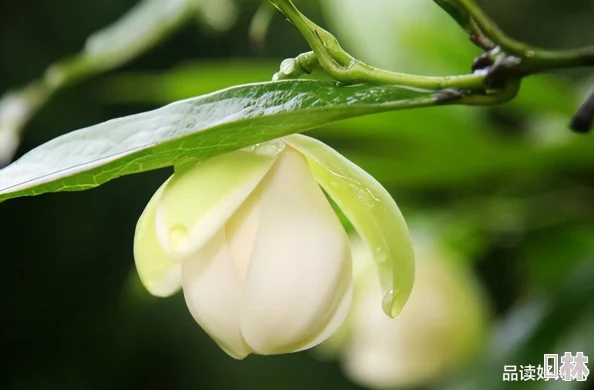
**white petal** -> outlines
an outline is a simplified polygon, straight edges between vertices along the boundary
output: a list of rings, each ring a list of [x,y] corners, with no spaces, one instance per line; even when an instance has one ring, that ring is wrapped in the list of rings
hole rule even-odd
[[[225,226],[227,237],[227,241],[234,266],[241,283],[244,283],[252,256],[259,225],[260,217],[260,188],[257,188],[240,207],[237,211],[229,220]]]
[[[140,278],[143,284],[150,293],[157,296],[166,297],[178,291],[181,286],[181,265],[177,263],[168,255],[162,249],[157,238],[155,220],[155,211],[157,203],[163,192],[166,182],[158,190],[151,199],[142,214],[137,224],[134,240],[134,256],[137,269]]]
[[[400,313],[410,295],[414,280],[414,251],[406,223],[398,207],[391,196],[382,185],[370,175],[328,146],[313,138],[298,134],[294,134],[283,138],[284,143],[296,149],[306,157],[311,170],[320,184],[341,209],[353,225],[362,239],[371,250],[378,269],[384,295],[383,306],[385,313],[392,317]]]
[[[303,347],[299,350],[304,350],[312,348],[320,344],[331,337],[341,326],[345,320],[349,312],[353,298],[353,285],[351,284],[348,289],[341,302],[337,310],[322,333],[318,335],[318,336],[314,341]]]
[[[348,239],[343,228],[325,196],[310,172],[303,158],[295,151],[286,149],[261,183],[260,212],[260,222],[252,259],[245,283],[244,298],[241,315],[241,330],[245,340],[259,354],[275,354],[295,351],[313,343],[325,329],[338,309],[351,283],[351,257]]]
[[[181,173],[177,172],[167,185],[157,209],[157,233],[162,246],[174,258],[181,259],[197,250],[222,228],[228,219],[238,208],[255,188],[277,158],[275,154],[262,154],[255,151],[239,150],[211,158],[200,164]]]
[[[226,241],[224,229],[222,229],[199,251],[186,259],[182,266],[182,281],[185,299],[191,314],[198,323],[217,343],[223,349],[234,358],[241,359],[252,352],[243,340],[239,326],[239,316],[242,292],[240,282],[234,269]]]

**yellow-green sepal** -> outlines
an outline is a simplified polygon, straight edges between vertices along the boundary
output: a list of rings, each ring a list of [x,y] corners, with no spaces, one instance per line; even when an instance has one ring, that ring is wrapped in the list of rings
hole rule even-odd
[[[157,235],[164,250],[174,258],[180,260],[198,250],[223,227],[226,222],[253,191],[271,167],[279,153],[283,150],[284,144],[276,140],[249,148],[234,151],[213,157],[205,161],[189,167],[185,164],[176,168],[175,174],[168,183],[158,203],[156,215]]]
[[[134,255],[136,267],[141,281],[145,288],[153,295],[162,297],[166,297],[175,294],[181,287],[181,264],[175,261],[163,250],[158,240],[157,235],[155,221],[157,204],[168,182],[165,182],[152,197],[142,214],[137,224],[134,241]]]
[[[384,295],[383,306],[385,313],[391,317],[398,315],[409,298],[414,281],[414,252],[409,232],[405,221],[393,198],[381,184],[365,171],[322,142],[306,136],[295,134],[283,138],[284,142],[300,152],[307,160],[311,170],[321,186],[340,208],[352,224],[361,238],[370,249],[378,269]]]

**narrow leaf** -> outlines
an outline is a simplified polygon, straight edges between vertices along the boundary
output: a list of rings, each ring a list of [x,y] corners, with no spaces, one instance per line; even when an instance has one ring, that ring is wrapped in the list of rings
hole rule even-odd
[[[230,88],[207,95],[177,102],[153,111],[112,120],[58,137],[33,150],[0,172],[0,201],[21,196],[36,195],[48,192],[86,190],[121,176],[151,170],[189,161],[200,161],[219,154],[327,124],[342,119],[380,112],[439,104],[441,99],[433,92],[416,90],[395,86],[376,86],[370,85],[338,86],[334,83],[306,80],[292,80],[247,85]]]
[[[50,66],[42,77],[20,90],[9,91],[0,97],[0,166],[10,161],[20,141],[21,132],[31,118],[51,97],[59,89],[102,72],[118,67],[148,50],[167,37],[194,14],[196,14],[201,0],[143,0],[112,24],[93,34],[88,38],[82,51],[74,56],[62,60]]]

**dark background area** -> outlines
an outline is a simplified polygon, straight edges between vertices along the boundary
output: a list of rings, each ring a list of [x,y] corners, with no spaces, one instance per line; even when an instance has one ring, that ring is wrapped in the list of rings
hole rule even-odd
[[[483,354],[484,362],[441,385],[457,388],[498,387],[503,364],[541,363],[543,353],[570,350],[594,351],[594,147],[592,135],[576,136],[565,127],[580,98],[594,83],[590,70],[584,70],[534,78],[516,102],[497,108],[438,108],[382,115],[340,123],[312,133],[331,144],[379,179],[395,196],[405,214],[444,226],[444,241],[464,255],[485,286],[495,311],[493,341],[516,322],[525,336],[505,347],[500,343]],[[132,250],[135,223],[150,197],[172,171],[164,170],[121,178],[90,191],[17,199],[0,204],[2,320],[0,327],[0,389],[359,389],[344,377],[337,361],[322,361],[308,353],[272,357],[252,356],[240,362],[226,356],[193,321],[180,294],[168,299],[153,298],[142,287],[135,272]],[[272,21],[265,50],[255,50],[246,33],[258,3],[243,0],[237,22],[227,31],[215,32],[196,21],[187,24],[163,43],[123,67],[62,90],[29,122],[18,155],[58,135],[119,116],[135,113],[181,98],[240,82],[268,80],[282,59],[308,50],[302,38],[279,16]],[[88,35],[113,21],[135,4],[133,0],[25,0],[0,1],[0,92],[23,85],[40,76],[52,62],[80,51]],[[546,47],[568,48],[594,43],[594,2],[582,0],[482,1],[490,13],[510,35]],[[461,60],[454,48],[437,46],[424,35],[417,44],[423,49],[432,47],[434,57],[452,64],[471,63],[472,55]],[[328,10],[312,2],[301,2],[304,11],[327,27]],[[228,69],[228,80],[219,64],[239,64]],[[484,384],[486,371],[496,379]],[[344,45],[355,52],[357,45],[348,42]],[[532,313],[524,320],[522,309]]]

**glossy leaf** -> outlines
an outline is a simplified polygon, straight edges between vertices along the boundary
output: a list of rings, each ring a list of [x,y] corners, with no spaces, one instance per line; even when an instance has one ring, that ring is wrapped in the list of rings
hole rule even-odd
[[[201,0],[145,0],[140,2],[127,13],[112,24],[89,36],[82,51],[74,56],[62,60],[50,66],[42,77],[20,90],[10,91],[0,98],[0,165],[9,162],[20,141],[20,134],[27,123],[40,107],[59,89],[102,72],[118,67],[148,50],[165,38],[197,12]]]
[[[370,85],[340,86],[330,82],[293,80],[246,85],[230,88],[207,95],[177,102],[156,110],[109,121],[58,137],[33,150],[0,172],[0,201],[19,196],[37,195],[48,192],[86,190],[118,177],[191,161],[200,161],[219,154],[309,129],[342,119],[380,112],[439,104],[439,98],[433,92],[414,90],[396,86],[374,86]]]

